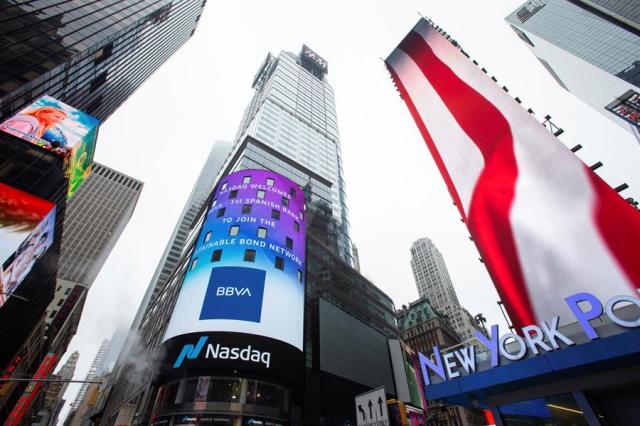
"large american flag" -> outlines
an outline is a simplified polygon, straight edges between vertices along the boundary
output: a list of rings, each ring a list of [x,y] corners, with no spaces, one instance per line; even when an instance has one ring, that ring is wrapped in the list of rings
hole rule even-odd
[[[514,325],[520,327],[560,315],[561,324],[572,318],[563,298],[578,292],[590,292],[603,301],[614,295],[631,294],[638,296],[635,290],[640,284],[640,215],[631,206],[559,141],[539,122],[493,81],[425,19],[421,19],[384,62],[414,119],[476,244]]]

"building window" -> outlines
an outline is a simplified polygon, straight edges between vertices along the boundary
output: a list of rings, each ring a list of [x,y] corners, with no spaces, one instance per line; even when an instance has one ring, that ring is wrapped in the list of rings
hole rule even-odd
[[[56,315],[57,311],[55,310],[51,312],[49,316],[49,318],[52,318]]]
[[[206,242],[210,241],[212,234],[212,232],[210,231],[206,233],[204,239],[205,244]]]
[[[298,280],[301,284],[302,282],[302,272],[301,270],[297,270],[297,274]]]
[[[287,237],[286,238],[286,247],[289,249],[293,249],[293,240],[291,238]]]
[[[213,262],[219,262],[222,256],[222,249],[216,249],[218,250],[214,250],[211,260]]]
[[[269,186],[273,186],[274,184],[274,179],[270,178],[267,178],[266,181],[266,185]]]
[[[220,218],[220,217],[224,216],[226,209],[226,208],[222,207],[224,208],[221,208],[217,211],[216,218]]]
[[[244,204],[246,205],[243,205],[241,210],[241,214],[250,214],[252,210],[252,205],[248,204]]]
[[[271,217],[276,220],[279,220],[280,218],[280,211],[276,210],[277,209],[272,209]]]
[[[191,264],[191,266],[190,270],[194,270],[197,264],[198,260],[198,258],[194,258]]]
[[[96,52],[94,56],[94,62],[96,65],[101,63],[111,56],[113,51],[113,42],[110,43],[104,46],[97,51]]]
[[[295,232],[299,232],[300,228],[300,226],[298,222],[294,221],[294,226],[293,224]]]
[[[251,176],[244,176],[243,179],[243,184],[249,184],[251,181]]]
[[[237,225],[232,225],[229,229],[229,235],[232,236],[237,236],[239,232],[239,226]]]
[[[283,196],[282,199],[282,205],[285,207],[289,207],[289,199]]]
[[[249,262],[255,262],[256,252],[256,250],[250,249],[246,249],[244,253],[244,255],[243,260]]]
[[[263,227],[259,227],[257,231],[257,234],[258,238],[265,239],[267,236],[267,229]]]
[[[95,90],[104,84],[107,80],[107,72],[105,71],[98,75],[90,84],[90,91],[94,91]]]
[[[65,299],[59,299],[57,305],[57,306],[61,306],[64,302]]]
[[[277,269],[284,270],[284,260],[282,257],[276,256],[275,261],[275,266]]]
[[[238,190],[232,190],[229,195],[229,199],[233,199],[237,198],[238,192]]]
[[[265,191],[263,190],[258,190],[257,193],[257,198],[262,199],[266,198],[265,197]]]

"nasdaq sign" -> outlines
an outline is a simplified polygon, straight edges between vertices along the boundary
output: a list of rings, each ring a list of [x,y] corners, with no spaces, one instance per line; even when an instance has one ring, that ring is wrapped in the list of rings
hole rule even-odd
[[[276,173],[265,170],[242,170],[221,178],[208,202],[208,208],[191,256],[173,312],[166,330],[163,342],[166,356],[166,375],[178,375],[184,369],[205,374],[209,371],[246,371],[287,379],[303,373],[303,337],[305,281],[306,209],[304,192],[296,183]]]

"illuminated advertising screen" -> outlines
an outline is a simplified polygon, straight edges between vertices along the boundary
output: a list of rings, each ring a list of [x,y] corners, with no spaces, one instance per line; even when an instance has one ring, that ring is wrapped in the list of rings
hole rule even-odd
[[[269,170],[243,170],[226,176],[218,183],[195,246],[164,340],[170,373],[182,369],[196,370],[247,371],[294,379],[302,372],[306,226],[304,193],[294,182]]]
[[[49,96],[44,96],[39,99],[10,118],[0,124],[0,130],[54,153],[64,158],[66,176],[69,180],[68,198],[70,198],[90,173],[92,165],[99,123],[99,120]]]
[[[427,19],[421,19],[386,59],[386,65],[422,136],[493,281],[514,326],[520,328],[559,315],[561,324],[573,317],[563,299],[579,292],[588,292],[603,300],[619,295],[637,296],[637,289],[640,285],[640,265],[637,242],[640,238],[640,216],[634,208],[551,133],[526,109],[471,60],[449,36]]]
[[[400,344],[402,348],[402,353],[405,366],[405,371],[409,389],[411,404],[415,407],[426,409],[427,406],[423,388],[424,381],[422,379],[420,366],[416,352],[411,349],[408,345],[401,341]]]
[[[35,263],[46,251],[52,244],[54,239],[55,217],[56,212],[55,204],[11,187],[0,183],[0,261],[2,262],[0,270],[0,308],[10,296],[16,291]]]

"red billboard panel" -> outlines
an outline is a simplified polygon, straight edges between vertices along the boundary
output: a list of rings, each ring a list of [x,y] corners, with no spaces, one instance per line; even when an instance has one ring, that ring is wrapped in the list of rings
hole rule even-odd
[[[33,377],[33,381],[29,382],[29,384],[9,415],[5,423],[5,426],[17,426],[21,424],[21,421],[42,386],[42,380],[47,379],[47,378],[54,368],[59,356],[53,353],[48,353],[41,363]]]
[[[483,258],[500,296],[514,324],[519,327],[559,315],[562,321],[572,317],[562,298],[586,290],[603,300],[618,294],[637,294],[635,289],[640,286],[640,257],[636,246],[640,236],[640,217],[634,209],[482,71],[463,53],[425,19],[421,19],[386,60],[387,68],[410,111]]]
[[[17,290],[24,279],[29,273],[37,260],[44,254],[54,241],[55,217],[56,213],[55,204],[4,184],[0,184],[0,307]]]

